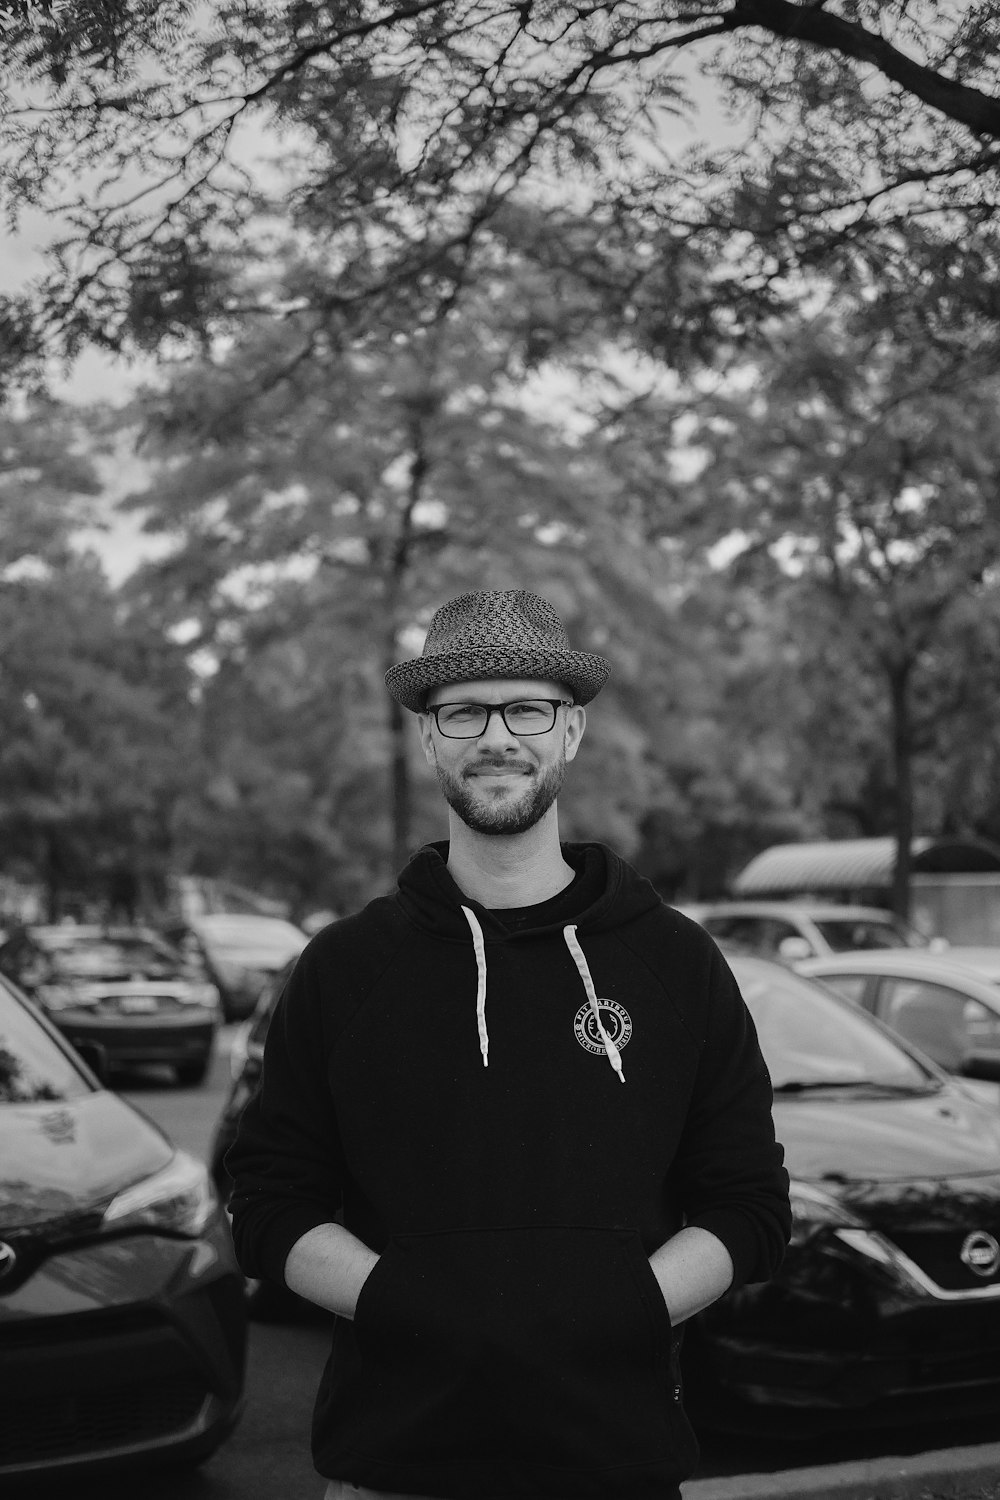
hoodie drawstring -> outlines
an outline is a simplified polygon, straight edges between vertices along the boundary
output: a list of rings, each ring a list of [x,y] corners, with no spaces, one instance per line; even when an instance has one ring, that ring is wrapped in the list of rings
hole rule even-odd
[[[609,1061],[618,1076],[620,1082],[624,1084],[625,1080],[619,1049],[607,1033],[600,1016],[598,997],[585,955],[576,936],[576,925],[570,925],[563,928],[563,936],[576,965],[585,989],[595,1023]]]
[[[477,1022],[481,1053],[484,1067],[488,1067],[488,1058],[489,1042],[485,1012],[487,966],[483,933],[477,918],[470,908],[463,905],[461,908],[467,920],[471,930],[477,968]]]
[[[598,999],[587,961],[576,935],[576,925],[563,928],[563,936],[580,975],[597,1029],[609,1061],[622,1084],[625,1080],[619,1049],[609,1036],[601,1020]],[[462,905],[461,909],[470,927],[477,968],[477,1023],[483,1066],[488,1067],[489,1042],[485,1010],[487,971],[485,944],[482,929],[475,914],[469,907]]]

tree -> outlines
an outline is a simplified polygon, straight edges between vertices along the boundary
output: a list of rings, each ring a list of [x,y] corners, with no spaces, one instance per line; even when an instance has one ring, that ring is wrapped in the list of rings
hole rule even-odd
[[[622,609],[600,587],[605,576],[628,574],[632,610],[641,610],[640,566],[624,544],[613,547],[615,481],[580,435],[543,418],[515,389],[538,349],[561,352],[580,371],[599,361],[603,347],[599,300],[590,295],[560,298],[533,258],[479,258],[479,274],[456,293],[446,319],[404,333],[388,323],[348,341],[338,316],[311,308],[277,323],[263,315],[249,320],[230,346],[181,365],[172,379],[140,403],[147,451],[160,461],[154,483],[137,500],[176,545],[166,558],[146,568],[131,586],[136,608],[220,671],[204,687],[205,722],[215,737],[210,754],[228,789],[231,817],[238,822],[271,768],[280,786],[295,763],[296,720],[287,723],[283,742],[277,718],[261,710],[257,686],[268,660],[297,660],[295,715],[305,714],[326,748],[306,774],[301,808],[326,806],[332,820],[367,796],[373,772],[389,776],[389,796],[368,803],[364,868],[384,874],[404,863],[427,813],[413,802],[413,753],[403,711],[383,692],[382,675],[409,648],[440,599],[470,587],[532,584],[560,599],[583,647]],[[230,700],[238,678],[258,714],[253,749],[237,749],[248,711]],[[293,255],[271,290],[279,301],[305,270]],[[391,810],[391,848],[380,842],[385,807]],[[542,230],[520,224],[534,244]]]
[[[121,607],[94,555],[81,550],[73,536],[90,519],[89,500],[101,487],[86,450],[80,414],[46,403],[36,403],[0,422],[0,505],[5,523],[0,530],[0,711],[5,728],[0,751],[0,813],[6,873],[29,875],[45,886],[50,917],[58,916],[66,899],[79,897],[132,912],[162,878],[168,861],[170,808],[182,772],[188,678],[178,652]]]
[[[56,209],[68,224],[36,299],[38,325],[71,349],[92,338],[112,348],[154,344],[219,327],[246,307],[245,288],[231,282],[219,253],[244,245],[255,208],[276,207],[324,246],[332,274],[312,289],[317,299],[364,323],[373,305],[432,317],[462,277],[468,252],[507,203],[533,201],[586,215],[627,252],[598,270],[614,276],[618,301],[648,344],[670,358],[729,346],[799,290],[804,273],[889,272],[909,296],[922,279],[941,287],[975,258],[978,301],[997,309],[997,170],[1000,153],[999,22],[989,0],[704,0],[618,1],[587,7],[551,0],[487,7],[470,0],[224,2],[205,11],[180,0],[69,1],[14,10],[7,31],[4,189],[7,202]],[[741,117],[734,145],[684,151],[676,143],[708,87],[710,100]],[[255,178],[251,159],[262,129],[280,143],[280,165]],[[899,228],[920,225],[905,241],[911,261],[901,270]]]
[[[772,331],[770,347],[727,388],[701,399],[690,438],[705,454],[705,465],[689,486],[692,505],[710,520],[706,542],[730,532],[740,540],[736,575],[779,577],[794,649],[791,657],[807,708],[804,729],[815,750],[863,717],[868,744],[881,738],[889,797],[880,831],[893,831],[899,843],[892,901],[904,913],[908,902],[910,847],[921,797],[915,770],[930,749],[959,738],[984,710],[983,692],[962,693],[969,680],[962,660],[989,659],[995,647],[1000,559],[1000,429],[997,382],[991,359],[959,335],[929,342],[920,316],[887,332],[865,298],[841,297]],[[872,710],[885,727],[872,736]],[[845,810],[843,767],[837,803]],[[855,776],[853,797],[863,793],[863,781]]]

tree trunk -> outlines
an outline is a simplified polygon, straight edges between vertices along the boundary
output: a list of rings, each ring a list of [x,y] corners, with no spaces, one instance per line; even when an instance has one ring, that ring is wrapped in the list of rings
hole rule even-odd
[[[392,823],[392,850],[393,872],[398,873],[410,858],[411,823],[411,791],[406,739],[407,733],[406,712],[396,700],[390,697],[389,718],[390,744],[390,772]]]
[[[406,499],[400,518],[399,531],[393,547],[386,590],[387,604],[386,669],[395,663],[396,634],[399,624],[405,581],[410,564],[413,539],[413,513],[421,498],[428,468],[423,429],[420,420],[415,418],[411,427],[412,451]],[[388,715],[391,775],[390,783],[393,873],[398,873],[408,860],[411,852],[411,811],[412,799],[406,739],[408,730],[406,711],[390,696]]]
[[[914,750],[909,698],[910,668],[908,664],[890,666],[889,676],[892,723],[892,744],[894,783],[893,807],[896,848],[891,891],[891,909],[905,920],[909,918],[913,836],[914,832],[913,757]]]

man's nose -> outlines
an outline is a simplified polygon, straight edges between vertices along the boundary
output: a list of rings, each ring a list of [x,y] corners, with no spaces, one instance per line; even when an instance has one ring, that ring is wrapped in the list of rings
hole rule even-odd
[[[487,724],[479,738],[479,745],[491,748],[513,745],[519,745],[519,740],[509,729],[499,708],[495,708],[489,715]]]

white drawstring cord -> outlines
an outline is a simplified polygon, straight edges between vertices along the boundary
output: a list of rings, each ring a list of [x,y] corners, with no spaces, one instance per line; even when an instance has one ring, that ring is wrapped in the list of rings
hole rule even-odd
[[[625,1081],[619,1049],[609,1036],[600,1018],[598,998],[586,958],[577,938],[575,924],[563,928],[563,936],[576,965],[585,989],[592,1013],[607,1056],[621,1083]]]
[[[471,930],[477,967],[478,984],[477,989],[477,1022],[481,1052],[484,1067],[488,1067],[488,1057],[489,1043],[485,1013],[486,985],[487,970],[484,940],[481,927],[474,913],[466,906],[462,905],[462,909]]]

